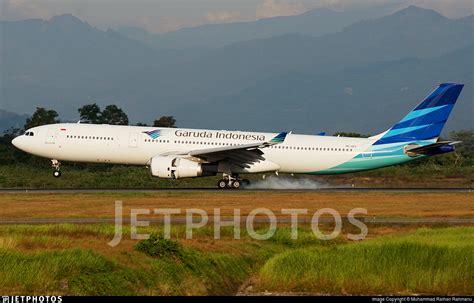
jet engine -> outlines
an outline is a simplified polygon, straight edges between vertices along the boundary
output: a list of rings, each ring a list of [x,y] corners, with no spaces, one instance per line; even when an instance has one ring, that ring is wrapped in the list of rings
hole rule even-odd
[[[217,166],[209,164],[203,164],[187,159],[181,157],[173,156],[156,156],[151,159],[150,166],[151,174],[156,177],[163,178],[172,179],[187,178],[216,175],[217,170]]]

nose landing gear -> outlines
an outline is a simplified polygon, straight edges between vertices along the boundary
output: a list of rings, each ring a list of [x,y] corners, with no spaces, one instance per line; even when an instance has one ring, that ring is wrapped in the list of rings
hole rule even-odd
[[[52,166],[53,170],[54,168],[53,175],[55,178],[59,178],[61,176],[61,172],[60,169],[61,163],[57,160],[53,159],[52,161],[51,159]]]

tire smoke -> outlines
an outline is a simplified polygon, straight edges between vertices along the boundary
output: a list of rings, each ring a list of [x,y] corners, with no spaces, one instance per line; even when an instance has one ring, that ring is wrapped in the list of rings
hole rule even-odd
[[[270,176],[265,179],[258,181],[253,181],[252,184],[247,187],[249,189],[319,189],[330,188],[345,187],[348,185],[336,185],[330,184],[326,182],[318,180],[314,180],[307,178],[303,178],[280,176]]]

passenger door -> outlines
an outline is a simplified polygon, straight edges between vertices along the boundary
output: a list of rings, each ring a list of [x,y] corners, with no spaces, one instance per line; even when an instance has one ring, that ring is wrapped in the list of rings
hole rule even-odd
[[[58,134],[58,130],[56,129],[50,128],[52,129],[48,129],[46,138],[45,143],[48,144],[54,144],[56,143],[56,139]]]

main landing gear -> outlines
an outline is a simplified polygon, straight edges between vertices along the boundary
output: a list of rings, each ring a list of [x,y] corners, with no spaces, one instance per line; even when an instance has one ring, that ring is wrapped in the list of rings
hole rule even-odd
[[[57,160],[53,159],[52,161],[51,159],[52,165],[53,170],[54,168],[53,175],[55,178],[59,178],[61,176],[61,172],[60,169],[61,163]]]
[[[218,188],[221,189],[239,189],[243,187],[246,187],[250,185],[250,181],[247,179],[240,179],[237,175],[233,175],[223,174],[223,179],[219,180],[217,184]]]

